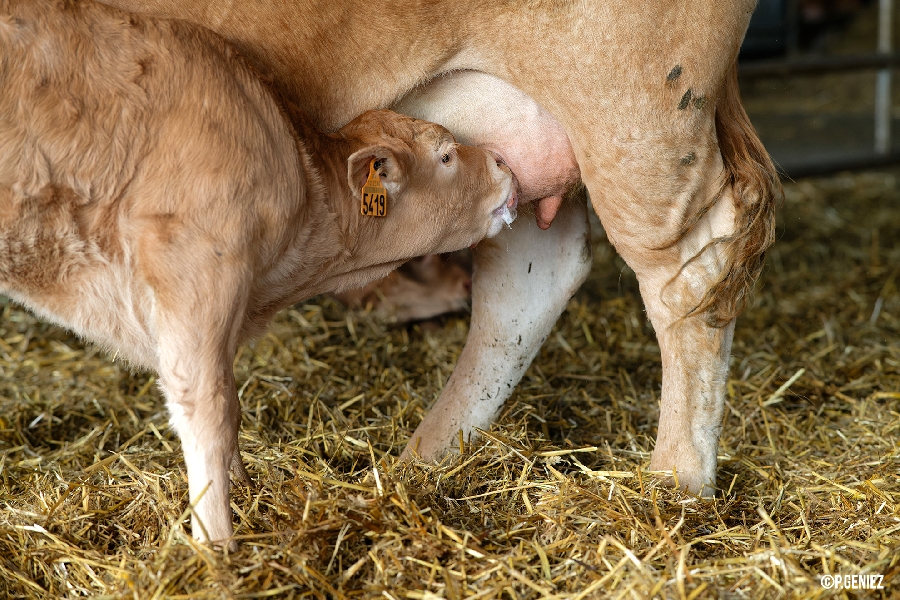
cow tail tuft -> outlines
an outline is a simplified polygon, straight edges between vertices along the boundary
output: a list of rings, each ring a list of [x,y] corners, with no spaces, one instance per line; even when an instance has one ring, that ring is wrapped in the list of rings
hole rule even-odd
[[[715,240],[711,244],[724,244],[724,267],[719,278],[707,291],[699,303],[686,316],[704,314],[709,325],[717,327],[725,327],[745,309],[750,299],[754,285],[762,270],[766,251],[775,240],[775,209],[784,194],[776,167],[760,141],[741,103],[736,62],[726,78],[723,91],[716,106],[715,123],[719,146],[724,166],[723,189],[731,185],[736,212],[735,230],[732,235]],[[718,197],[711,199],[710,205],[714,204]]]

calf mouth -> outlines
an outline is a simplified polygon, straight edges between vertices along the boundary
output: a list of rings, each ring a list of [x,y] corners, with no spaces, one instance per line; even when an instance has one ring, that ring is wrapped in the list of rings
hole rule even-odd
[[[502,165],[509,174],[511,178],[509,185],[509,190],[503,203],[493,210],[493,214],[501,219],[507,226],[511,228],[511,223],[517,218],[518,194],[519,185],[516,176],[508,166],[503,158],[498,153],[492,152],[497,162],[498,166]]]
[[[511,228],[511,223],[515,220],[517,216],[518,196],[516,192],[516,188],[515,181],[513,181],[507,196],[503,203],[492,211],[493,215],[500,218],[507,226]]]

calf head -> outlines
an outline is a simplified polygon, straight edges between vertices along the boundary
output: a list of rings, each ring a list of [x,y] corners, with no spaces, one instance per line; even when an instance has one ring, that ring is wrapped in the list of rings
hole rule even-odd
[[[347,160],[348,182],[353,194],[357,215],[362,197],[362,189],[369,177],[372,164],[387,193],[386,217],[359,216],[360,239],[369,241],[380,240],[387,255],[381,255],[380,261],[404,260],[415,256],[452,251],[472,245],[485,237],[492,237],[515,218],[516,196],[514,179],[508,167],[490,153],[479,148],[457,144],[450,132],[441,126],[382,110],[364,113],[341,129],[339,135],[350,142],[352,153]]]

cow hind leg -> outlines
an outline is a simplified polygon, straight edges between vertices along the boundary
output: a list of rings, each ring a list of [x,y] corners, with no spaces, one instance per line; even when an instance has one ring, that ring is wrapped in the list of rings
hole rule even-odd
[[[453,446],[460,430],[468,437],[475,428],[487,429],[531,363],[568,301],[588,275],[592,260],[592,251],[584,190],[562,204],[550,230],[541,231],[534,219],[520,218],[506,231],[493,240],[480,244],[474,252],[472,315],[469,336],[457,364],[440,397],[413,434],[402,458],[414,451],[427,460],[438,458]]]
[[[651,461],[651,469],[670,472],[669,481],[700,495],[715,494],[716,451],[721,428],[734,319],[745,305],[763,263],[764,253],[774,238],[774,208],[781,191],[777,173],[748,120],[738,97],[736,75],[732,70],[715,113],[715,147],[693,166],[690,177],[669,177],[664,181],[684,183],[670,195],[630,202],[624,210],[595,196],[595,207],[609,235],[638,277],[642,296],[659,341],[663,368],[658,437]],[[658,179],[647,185],[632,185],[630,190],[664,190]],[[666,214],[677,218],[659,218]]]
[[[726,223],[733,220],[730,190],[726,190],[705,221],[699,224],[688,240],[675,246],[679,252],[660,252],[654,269],[639,276],[641,291],[649,317],[656,331],[662,357],[663,377],[657,442],[651,460],[650,470],[672,472],[666,479],[677,486],[705,496],[713,495],[716,488],[717,447],[722,423],[729,360],[734,327],[733,319],[724,324],[712,322],[709,313],[695,311],[703,302],[704,294],[718,279],[724,267],[721,250],[712,244],[685,265],[684,256],[691,251],[708,246],[717,236],[716,225],[727,227]],[[692,249],[685,252],[685,244]]]
[[[721,246],[714,243],[716,239],[730,235],[733,231],[734,216],[730,188],[725,188],[715,204],[691,230],[689,234],[670,242],[678,233],[678,227],[664,224],[653,227],[652,213],[663,212],[651,199],[631,204],[643,212],[629,215],[626,219],[607,218],[604,223],[609,238],[614,241],[619,252],[635,272],[647,313],[656,333],[662,356],[662,387],[658,435],[650,466],[652,470],[670,472],[665,478],[678,486],[703,495],[712,495],[715,489],[716,451],[721,425],[733,325],[732,319],[722,326],[711,321],[708,313],[694,311],[702,303],[705,293],[721,275],[725,261]],[[602,219],[613,212],[604,202],[594,202]]]

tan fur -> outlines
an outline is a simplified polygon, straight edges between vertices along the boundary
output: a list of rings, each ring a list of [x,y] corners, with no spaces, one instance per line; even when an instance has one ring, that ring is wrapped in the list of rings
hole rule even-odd
[[[515,199],[511,174],[486,151],[457,144],[444,128],[387,111],[366,112],[334,135],[321,135],[299,121],[300,137],[266,87],[221,38],[190,23],[132,16],[88,1],[0,0],[0,290],[47,318],[113,350],[133,364],[157,371],[187,463],[195,537],[226,541],[232,532],[227,469],[234,459],[238,476],[246,476],[235,453],[239,415],[231,363],[238,344],[262,330],[277,309],[313,295],[363,284],[417,255],[459,249],[497,232]],[[389,195],[386,218],[360,216],[360,192],[374,158]]]
[[[715,484],[715,458],[732,328],[728,321],[744,304],[772,235],[771,216],[776,194],[775,173],[742,110],[730,73],[756,1],[599,0],[395,1],[389,9],[367,1],[322,2],[293,0],[263,7],[248,0],[223,3],[211,0],[104,0],[130,9],[182,17],[207,25],[234,42],[322,127],[333,129],[367,108],[390,106],[433,77],[456,70],[480,71],[504,80],[528,95],[562,123],[572,144],[580,172],[607,235],[636,274],[663,353],[663,389],[659,439],[651,465],[657,469],[678,471],[678,483],[696,492],[711,493]],[[489,424],[533,357],[565,303],[563,296],[584,280],[583,220],[572,212],[566,232],[547,230],[551,244],[533,234],[505,233],[497,249],[486,245],[475,252],[472,326],[467,346],[440,399],[410,441],[424,456],[435,457],[452,444],[460,427],[467,433]],[[537,271],[553,277],[553,285],[540,290],[533,280]],[[522,312],[515,323],[507,321],[511,300]],[[563,203],[560,212],[582,210]]]
[[[751,291],[762,269],[766,250],[774,241],[776,200],[782,196],[781,186],[774,164],[762,145],[741,103],[735,63],[728,76],[723,95],[716,109],[716,130],[725,170],[721,189],[702,205],[679,232],[677,238],[660,249],[676,246],[720,199],[727,186],[733,189],[738,222],[733,234],[711,240],[703,250],[713,245],[724,245],[726,249],[726,263],[717,281],[709,287],[700,303],[684,316],[706,313],[709,324],[718,327],[725,327],[739,315],[747,305]],[[699,257],[699,253],[684,264],[679,273],[693,260]]]
[[[466,267],[453,255],[429,255],[406,263],[386,277],[370,283],[363,288],[346,291],[336,295],[337,299],[349,307],[370,309],[381,318],[398,323],[405,323],[429,319],[448,313],[456,312],[468,309],[471,290],[471,269]]]

